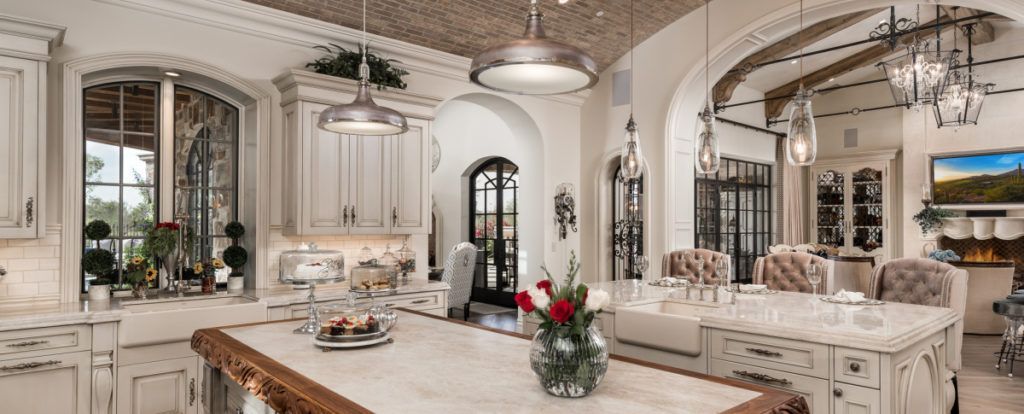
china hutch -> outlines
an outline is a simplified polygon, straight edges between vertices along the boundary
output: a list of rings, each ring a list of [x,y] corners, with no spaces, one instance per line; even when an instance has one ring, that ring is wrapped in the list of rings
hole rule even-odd
[[[897,150],[888,150],[861,154],[855,157],[818,160],[810,170],[809,218],[812,242],[839,248],[841,254],[861,256],[877,256],[882,262],[894,256],[894,232],[895,224],[891,222],[892,212],[896,203],[894,179]]]

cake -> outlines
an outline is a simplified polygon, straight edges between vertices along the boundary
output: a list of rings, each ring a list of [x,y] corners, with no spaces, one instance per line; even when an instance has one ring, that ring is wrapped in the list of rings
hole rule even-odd
[[[328,265],[318,262],[314,263],[296,265],[294,273],[294,279],[312,279],[325,278],[330,276]]]
[[[339,316],[333,317],[321,325],[320,333],[326,335],[338,336],[351,335],[358,335],[380,332],[380,326],[372,315],[362,315],[358,316],[352,315],[347,316]]]

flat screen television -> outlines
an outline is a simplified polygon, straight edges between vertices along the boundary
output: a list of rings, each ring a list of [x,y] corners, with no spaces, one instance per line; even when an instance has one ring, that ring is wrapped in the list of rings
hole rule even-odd
[[[1007,204],[1024,203],[1024,151],[1006,152],[932,157],[932,190],[934,203],[941,205],[974,204]]]

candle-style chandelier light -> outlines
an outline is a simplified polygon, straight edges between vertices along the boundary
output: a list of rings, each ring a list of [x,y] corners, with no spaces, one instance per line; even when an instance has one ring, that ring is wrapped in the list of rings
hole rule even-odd
[[[905,54],[877,64],[884,72],[897,105],[918,108],[923,104],[935,102],[936,98],[944,90],[950,69],[953,65],[958,54],[958,50],[942,51],[940,38],[941,32],[941,14],[940,7],[936,5],[935,36],[934,42],[917,38],[917,23],[903,23],[903,30],[898,29],[900,22],[906,19],[895,20],[894,8],[890,8],[890,21],[881,23],[872,34],[873,38],[879,37],[884,44],[895,50],[899,42],[898,38],[913,31],[913,40],[907,45]],[[920,5],[917,9],[918,22],[920,19]],[[884,37],[878,35],[886,29]]]
[[[977,82],[973,70],[973,53],[972,40],[975,29],[975,24],[968,24],[963,26],[963,31],[968,43],[967,66],[966,71],[956,70],[950,72],[946,87],[937,100],[933,110],[938,127],[949,126],[956,128],[966,125],[976,125],[985,97],[995,84]],[[956,38],[954,33],[954,47],[956,47]],[[958,8],[954,7],[954,13],[954,17]]]

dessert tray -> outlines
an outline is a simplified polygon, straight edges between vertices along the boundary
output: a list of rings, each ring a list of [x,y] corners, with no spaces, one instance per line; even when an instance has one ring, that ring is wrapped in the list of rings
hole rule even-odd
[[[388,331],[379,331],[374,333],[346,335],[337,335],[319,334],[312,338],[313,344],[327,352],[333,349],[360,348],[375,345],[382,343],[394,343]]]
[[[684,287],[691,284],[688,279],[680,278],[668,277],[664,277],[659,279],[648,282],[649,285],[661,287]]]
[[[852,305],[868,305],[872,306],[885,304],[886,302],[880,300],[872,299],[866,299],[858,301],[854,301],[844,298],[832,296],[824,296],[819,298],[822,301],[830,303]]]

